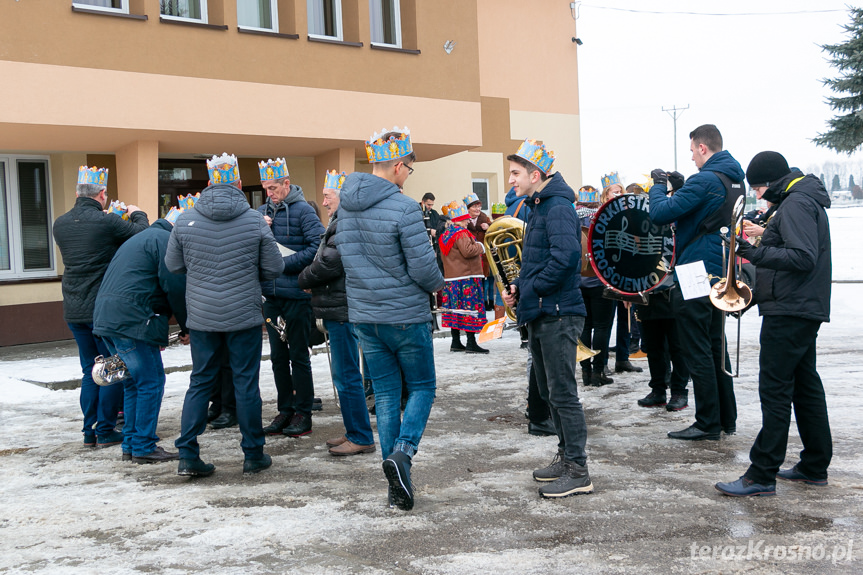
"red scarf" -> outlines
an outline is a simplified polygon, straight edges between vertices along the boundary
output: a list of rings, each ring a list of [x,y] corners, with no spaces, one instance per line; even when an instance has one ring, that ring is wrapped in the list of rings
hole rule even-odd
[[[472,239],[474,239],[473,235],[465,228],[458,227],[453,224],[448,224],[443,235],[439,240],[441,250],[444,256],[448,256],[452,248],[461,234],[466,234]]]

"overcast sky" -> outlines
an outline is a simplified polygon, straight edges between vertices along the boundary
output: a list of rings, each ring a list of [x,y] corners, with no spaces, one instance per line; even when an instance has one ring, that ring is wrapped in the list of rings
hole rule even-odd
[[[824,101],[831,93],[820,80],[837,75],[819,45],[844,42],[847,36],[840,26],[851,21],[844,1],[836,0],[725,0],[721,2],[698,2],[678,0],[588,0],[580,3],[575,30],[583,43],[578,53],[583,181],[598,186],[601,175],[617,169],[625,183],[644,181],[652,168],[674,169],[674,133],[672,117],[661,108],[690,106],[677,119],[677,169],[687,176],[696,171],[689,149],[688,133],[700,124],[713,123],[722,131],[726,149],[746,168],[752,157],[763,149],[782,152],[791,165],[808,171],[828,160],[848,162],[849,157],[816,146],[809,140],[827,129],[826,121],[835,114]],[[858,153],[850,158],[861,166],[853,172],[858,183],[863,179],[863,154]]]

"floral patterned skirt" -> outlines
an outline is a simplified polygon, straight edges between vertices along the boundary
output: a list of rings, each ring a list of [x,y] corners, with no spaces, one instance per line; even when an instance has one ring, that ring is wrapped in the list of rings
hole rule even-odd
[[[442,326],[446,328],[457,329],[472,333],[478,333],[487,322],[484,305],[483,288],[483,278],[468,278],[451,281],[447,281],[443,289],[442,302],[441,307],[451,309],[468,310],[478,312],[478,315],[468,315],[449,313],[442,313]]]

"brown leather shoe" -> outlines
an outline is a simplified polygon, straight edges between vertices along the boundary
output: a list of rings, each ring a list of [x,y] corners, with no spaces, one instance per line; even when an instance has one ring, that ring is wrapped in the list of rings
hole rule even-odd
[[[368,445],[357,445],[348,440],[346,440],[340,445],[329,449],[329,453],[335,456],[346,456],[373,452],[377,449],[374,444]]]
[[[326,446],[329,448],[336,447],[348,441],[345,435],[336,438],[328,439],[326,442]]]

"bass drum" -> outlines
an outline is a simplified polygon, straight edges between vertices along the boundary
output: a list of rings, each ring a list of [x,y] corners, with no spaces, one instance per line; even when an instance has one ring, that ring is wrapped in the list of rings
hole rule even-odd
[[[648,293],[659,286],[672,272],[675,260],[675,239],[672,225],[659,226],[651,221],[649,214],[649,200],[647,195],[626,194],[605,202],[592,217],[588,235],[588,251],[592,268],[603,283],[619,294],[635,296]]]

